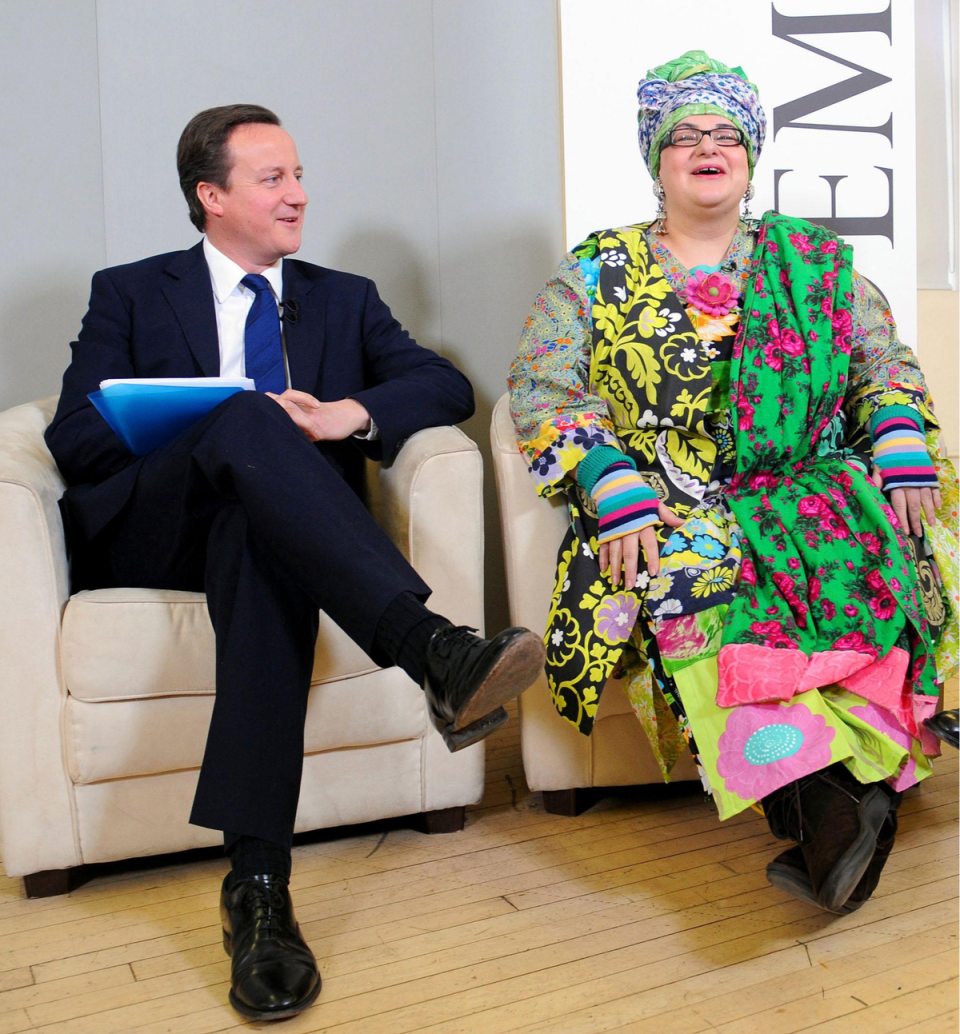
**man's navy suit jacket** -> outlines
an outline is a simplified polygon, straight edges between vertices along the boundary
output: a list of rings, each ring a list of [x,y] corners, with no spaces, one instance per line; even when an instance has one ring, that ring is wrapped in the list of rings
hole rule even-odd
[[[220,371],[219,341],[211,281],[201,245],[98,272],[93,278],[90,303],[64,379],[57,411],[45,439],[69,487],[60,505],[71,542],[89,541],[121,512],[134,487],[142,459],[131,455],[86,397],[106,378],[217,376]],[[361,485],[363,453],[376,459],[390,459],[405,439],[422,428],[460,423],[474,412],[470,382],[444,359],[413,341],[391,314],[369,279],[286,258],[283,264],[284,303],[296,302],[297,322],[284,322],[284,337],[292,386],[327,402],[352,397],[366,407],[379,431],[379,441],[323,443],[317,446],[353,486]]]

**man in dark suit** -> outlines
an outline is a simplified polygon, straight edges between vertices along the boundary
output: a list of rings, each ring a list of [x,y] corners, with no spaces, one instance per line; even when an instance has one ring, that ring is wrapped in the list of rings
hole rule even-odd
[[[485,641],[424,607],[430,591],[372,519],[357,494],[365,455],[389,460],[408,436],[425,427],[459,423],[474,411],[471,385],[449,362],[413,342],[364,278],[284,258],[299,250],[306,201],[296,147],[273,113],[256,105],[234,105],[202,111],[185,128],[178,147],[178,171],[192,221],[206,237],[194,248],[98,272],[47,442],[69,486],[60,504],[71,551],[74,589],[115,585],[204,590],[216,636],[216,700],[190,821],[223,831],[231,866],[220,897],[226,945],[233,956],[231,1002],[247,1018],[292,1016],[315,1000],[321,985],[314,958],[299,934],[287,888],[303,751],[303,730],[320,609],[325,610],[378,664],[397,664],[425,689],[429,713],[452,751],[477,741],[506,719],[502,705],[533,682],[542,664],[542,643],[530,631],[513,628]],[[130,454],[86,397],[104,378],[252,376],[258,391],[236,393],[167,445],[139,458]]]

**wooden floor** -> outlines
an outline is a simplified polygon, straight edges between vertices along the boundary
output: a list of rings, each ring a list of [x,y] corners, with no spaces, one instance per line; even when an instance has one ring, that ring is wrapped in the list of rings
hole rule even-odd
[[[765,883],[764,865],[780,848],[753,812],[721,825],[698,792],[606,800],[576,819],[547,816],[523,780],[515,720],[488,747],[487,794],[462,833],[429,837],[403,828],[330,838],[295,848],[293,891],[299,920],[321,966],[325,985],[317,1005],[274,1031],[358,1034],[531,1032],[653,1034],[785,1034],[799,1030],[828,1034],[954,1034],[958,1028],[957,754],[946,748],[933,779],[905,796],[899,840],[874,899],[851,916],[837,918],[784,895]],[[210,856],[160,867],[106,871],[68,897],[26,901],[19,881],[0,877],[0,1034],[34,1030],[49,1034],[191,1034],[252,1029],[227,1006],[228,961],[222,950],[216,909],[224,862]]]

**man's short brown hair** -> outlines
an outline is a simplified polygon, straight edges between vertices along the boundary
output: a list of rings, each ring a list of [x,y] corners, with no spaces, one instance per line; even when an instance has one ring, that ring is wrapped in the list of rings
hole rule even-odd
[[[206,213],[197,195],[197,185],[202,182],[209,182],[226,189],[232,165],[228,152],[229,136],[233,129],[242,124],[267,124],[281,126],[280,119],[270,110],[256,104],[234,104],[207,109],[194,116],[183,130],[177,147],[177,163],[180,185],[187,202],[191,221],[202,233],[205,229]]]

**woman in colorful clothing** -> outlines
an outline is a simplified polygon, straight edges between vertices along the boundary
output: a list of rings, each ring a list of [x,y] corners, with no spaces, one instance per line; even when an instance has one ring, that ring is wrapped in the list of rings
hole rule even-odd
[[[767,866],[771,883],[834,912],[850,912],[870,897],[892,846],[902,791],[929,775],[938,740],[924,727],[957,658],[956,571],[947,558],[955,548],[956,481],[941,451],[932,405],[913,353],[900,342],[884,296],[852,267],[852,248],[823,227],[770,212],[759,221],[749,218],[750,180],[763,143],[766,118],[745,73],[693,51],[648,73],[639,88],[639,139],[659,204],[655,222],[596,232],[569,253],[532,307],[509,382],[518,441],[540,495],[567,492],[571,521],[560,552],[546,639],[548,680],[558,713],[589,735],[606,679],[620,674],[666,780],[682,749],[690,748],[722,819],[761,806],[776,836],[798,842]]]

